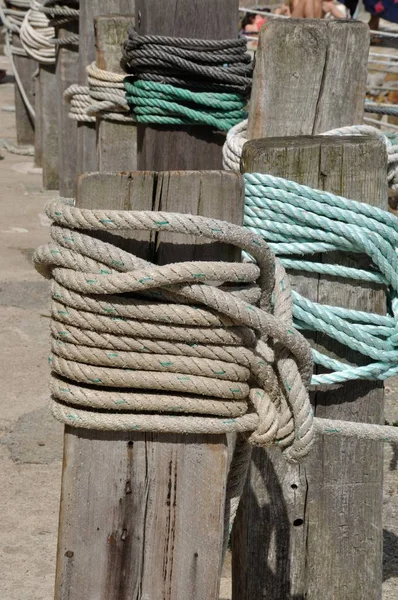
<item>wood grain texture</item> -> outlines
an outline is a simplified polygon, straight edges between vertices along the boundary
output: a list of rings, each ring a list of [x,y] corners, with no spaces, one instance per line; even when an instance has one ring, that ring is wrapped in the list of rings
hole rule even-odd
[[[369,31],[364,23],[356,22],[303,19],[272,20],[263,26],[259,35],[259,47],[257,52],[248,124],[248,139],[286,135],[303,135],[320,133],[338,127],[362,122],[366,80]]]
[[[287,465],[276,450],[268,451],[255,450],[249,480],[234,536],[234,598],[241,600],[252,598],[311,600],[360,600],[364,598],[381,598],[382,535],[382,445],[375,442],[365,442],[352,439],[319,438],[308,460],[298,466]],[[246,171],[270,173],[387,209],[386,154],[382,142],[369,138],[327,138],[319,137],[278,138],[248,142],[244,150],[243,165]],[[356,381],[317,391],[312,397],[315,416],[375,423],[383,423],[383,385],[378,382]],[[314,301],[385,314],[385,295],[378,286],[333,278],[291,273],[292,288]],[[325,336],[307,336],[319,350],[349,361],[359,358]],[[340,264],[359,267],[369,262],[363,257],[344,253],[326,258]]]
[[[97,147],[98,167],[101,172],[124,171],[130,171],[137,168],[137,129],[135,124],[97,119]],[[134,25],[135,20],[133,16],[113,16],[109,17],[101,16],[95,19],[95,34],[97,54],[96,63],[98,67],[115,73],[123,73],[120,63],[122,45],[127,36],[127,30],[130,25]]]
[[[177,37],[186,37],[206,39],[225,39],[237,37],[238,17],[238,0],[203,0],[196,2],[173,0],[165,0],[161,3],[156,0],[136,0],[136,28],[141,35],[150,34]],[[222,146],[225,140],[225,135],[221,133],[216,134],[208,127],[175,127],[138,125],[138,145],[139,149],[138,168],[143,169],[168,170],[180,169],[184,170],[194,168],[199,170],[222,168]]]
[[[39,71],[37,70],[34,80],[35,80],[35,107],[34,148],[34,161],[35,167],[42,167],[42,119],[41,112],[42,108],[40,86]]]
[[[20,145],[33,145],[35,142],[35,123],[25,105],[24,101],[17,85],[15,85],[15,103],[16,125],[16,131],[17,143]],[[35,107],[35,82],[34,75],[38,66],[36,61],[29,57],[23,56],[13,55],[14,64],[22,83],[27,96],[32,106]],[[16,47],[22,47],[18,34],[12,34],[12,44]]]
[[[69,107],[63,96],[64,93],[67,88],[78,81],[78,60],[79,58],[78,47],[74,45],[62,46],[58,48],[56,67],[57,88],[58,126],[59,133],[58,142],[59,186],[59,192],[61,197],[74,197],[76,191],[77,159],[77,122],[68,117]],[[57,29],[57,37],[63,39],[73,33],[78,35],[79,31],[79,27],[78,20],[65,24]]]
[[[58,158],[58,143],[59,139],[58,122],[58,106],[57,99],[58,89],[55,65],[47,65],[41,64],[39,68],[40,101],[41,105],[41,144],[42,148],[41,157],[41,164],[43,172],[43,188],[47,190],[57,190],[59,185],[58,173],[59,169]]]
[[[109,433],[79,430],[66,427],[65,440],[55,600],[186,600],[218,600],[221,567],[225,497],[228,463],[226,436],[181,435],[130,433]],[[77,206],[89,208],[139,209],[154,210],[161,209],[213,216],[241,222],[243,211],[243,185],[239,174],[222,172],[162,173],[137,172],[113,174],[92,173],[78,178]],[[131,240],[131,234],[122,231],[121,246],[153,261],[223,258],[227,260],[235,258],[235,251],[227,247],[195,246],[196,239],[175,239],[169,234],[153,235],[143,233]]]
[[[79,59],[78,82],[82,85],[87,85],[87,80],[86,67],[94,61],[96,57],[94,27],[94,18],[100,15],[130,15],[134,14],[135,4],[134,0],[80,0],[80,7],[79,30],[80,31],[79,52]],[[96,130],[95,123],[78,123],[78,137],[77,168],[78,174],[97,170],[96,139]]]

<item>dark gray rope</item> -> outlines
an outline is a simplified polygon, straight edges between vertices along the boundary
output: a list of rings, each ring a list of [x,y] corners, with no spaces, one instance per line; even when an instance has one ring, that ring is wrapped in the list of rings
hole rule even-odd
[[[47,15],[50,20],[51,24],[56,29],[68,23],[75,21],[79,21],[79,10],[80,0],[45,0],[40,10]],[[63,38],[55,38],[51,41],[58,47],[75,46],[79,46],[79,35],[75,33],[71,33]]]
[[[246,39],[218,40],[210,40],[175,38],[149,35],[140,37],[133,27],[129,27],[128,37],[123,47],[123,63],[126,71],[133,74],[139,79],[174,85],[196,90],[207,88],[211,91],[234,92],[244,95],[250,94],[252,69],[251,57],[246,51]]]
[[[376,105],[376,104],[365,103],[365,112],[370,113],[386,115],[394,116],[398,116],[398,105],[396,106],[385,106],[381,104]]]

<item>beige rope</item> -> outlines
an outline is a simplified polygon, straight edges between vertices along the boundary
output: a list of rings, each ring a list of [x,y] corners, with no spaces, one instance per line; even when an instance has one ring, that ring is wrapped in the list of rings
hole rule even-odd
[[[124,85],[125,74],[118,74],[98,68],[94,62],[86,68],[88,81],[88,85],[84,86],[76,84],[72,84],[64,93],[65,100],[69,103],[70,107],[68,116],[72,119],[83,122],[95,122],[97,117],[104,119],[129,123],[135,123],[135,118],[130,114],[130,108],[126,101]]]
[[[291,296],[285,274],[262,239],[243,228],[211,219],[170,213],[84,210],[53,201],[47,207],[47,214],[53,221],[52,242],[35,253],[35,265],[44,276],[52,277],[52,380],[53,414],[62,421],[79,427],[100,429],[206,433],[243,432],[251,443],[262,445],[278,443],[289,460],[298,460],[307,454],[313,441],[312,413],[307,391],[312,368],[310,347],[304,338],[291,327]],[[192,262],[156,266],[98,238],[95,231],[173,231],[234,244],[252,255],[258,263]]]

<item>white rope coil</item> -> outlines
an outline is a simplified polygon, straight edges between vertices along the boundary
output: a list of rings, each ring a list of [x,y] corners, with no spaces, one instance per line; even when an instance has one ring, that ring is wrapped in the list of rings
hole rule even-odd
[[[27,12],[22,23],[20,30],[20,38],[27,55],[31,57],[41,64],[55,64],[56,58],[56,47],[54,43],[55,35],[55,29],[50,24],[48,17],[41,11],[42,3],[37,0],[31,0],[30,8]]]
[[[354,125],[331,130],[320,135],[375,135],[381,138],[385,142],[388,154],[388,168],[387,177],[390,189],[395,193],[398,189],[398,146],[393,144],[381,131],[374,127],[367,125]],[[244,144],[248,141],[247,136],[247,129],[248,121],[246,120],[231,128],[228,133],[223,148],[223,167],[227,170],[240,170],[240,162]]]
[[[243,228],[214,220],[186,215],[152,212],[81,210],[51,201],[46,214],[55,221],[51,231],[52,242],[34,253],[36,268],[46,276],[52,275],[52,379],[53,413],[58,419],[75,426],[101,429],[206,433],[245,432],[251,443],[262,445],[277,443],[289,460],[298,460],[307,454],[313,441],[312,413],[307,391],[312,365],[310,347],[304,338],[291,327],[291,297],[284,271],[261,238]],[[129,230],[170,231],[201,236],[234,244],[255,256],[258,264],[202,262],[155,266],[87,232]],[[268,338],[275,340],[270,347]]]
[[[136,119],[130,114],[130,108],[126,101],[123,80],[124,82],[125,74],[118,74],[104,70],[98,68],[94,62],[86,68],[88,77],[88,86],[83,86],[76,84],[71,85],[64,93],[65,100],[69,103],[70,107],[69,114],[69,118],[82,122],[95,122],[97,118],[128,123],[134,123]]]

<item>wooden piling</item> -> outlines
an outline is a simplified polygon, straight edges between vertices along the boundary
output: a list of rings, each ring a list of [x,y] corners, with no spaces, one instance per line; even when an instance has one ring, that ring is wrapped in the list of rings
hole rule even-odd
[[[60,197],[74,197],[76,190],[77,160],[77,122],[68,117],[69,107],[63,96],[66,89],[71,85],[76,83],[78,79],[78,61],[79,57],[77,45],[58,46],[56,68],[57,87],[58,127],[59,134],[58,141],[59,186]],[[62,40],[73,34],[79,34],[79,22],[76,20],[64,24],[57,28],[57,37]]]
[[[17,143],[22,146],[27,145],[33,145],[35,142],[35,120],[26,104],[18,84],[16,82],[15,87],[15,101],[16,131]],[[34,111],[35,105],[35,74],[38,68],[38,64],[30,57],[25,55],[13,54],[13,59],[15,70],[23,88],[27,98]],[[23,48],[18,34],[12,33],[12,45],[17,48]]]
[[[317,441],[309,460],[298,466],[287,465],[276,450],[266,451],[255,449],[249,479],[238,515],[233,538],[233,600],[297,598],[312,600],[358,600],[381,597],[382,531],[382,445],[374,442],[322,438]],[[281,136],[317,133],[341,126],[362,122],[365,87],[368,32],[361,23],[302,21],[289,20],[267,24],[260,35],[260,45],[253,85],[253,95],[249,125],[249,137]],[[242,166],[245,171],[265,172],[381,207],[387,208],[386,154],[383,143],[375,139],[313,137],[281,138],[250,141],[244,147]],[[356,381],[317,391],[313,398],[316,416],[379,423],[383,423],[383,385],[379,382]],[[385,296],[377,286],[322,276],[290,274],[294,289],[310,299],[325,304],[339,305],[354,309],[385,313]],[[347,350],[319,335],[313,342],[317,348],[349,361],[359,359]],[[339,264],[357,266],[364,263],[363,257],[344,255],[328,257]]]
[[[86,67],[96,59],[94,27],[94,18],[100,15],[134,15],[135,0],[80,0],[79,37],[79,58],[78,81],[79,85],[87,85],[87,78]],[[77,163],[77,173],[89,172],[97,170],[96,138],[96,127],[95,123],[86,123],[78,122]]]
[[[97,147],[98,167],[100,171],[105,172],[118,170],[123,171],[130,171],[137,168],[137,129],[135,124],[114,121],[97,118]],[[96,60],[96,67],[116,73],[124,73],[121,64],[121,47],[127,36],[128,26],[134,25],[135,17],[123,16],[100,16],[95,19],[95,34],[97,55]]]
[[[41,123],[40,127],[41,135],[41,164],[43,172],[43,188],[47,190],[56,190],[59,186],[59,181],[58,174],[59,170],[58,157],[58,144],[59,140],[58,121],[58,85],[55,64],[48,65],[40,63],[39,72],[40,99],[41,109],[40,113]]]
[[[188,1],[166,0],[160,3],[156,0],[136,0],[136,29],[140,35],[157,35],[211,39],[237,38],[238,16],[238,0],[203,0],[193,3]],[[139,153],[138,158],[138,169],[170,170],[177,169],[211,169],[222,168],[222,147],[226,136],[222,133],[215,134],[210,128],[193,126],[187,127],[155,126],[138,124],[137,129]]]
[[[87,431],[66,427],[65,440],[55,600],[137,600],[143,598],[154,600],[175,600],[183,597],[192,600],[218,600],[219,582],[221,571],[225,494],[228,466],[226,435],[179,435]],[[243,211],[243,183],[238,173],[218,172],[136,173],[126,174],[90,174],[79,177],[77,203],[79,207],[178,211],[220,218],[241,223]],[[159,263],[171,260],[236,259],[236,251],[227,247],[213,244],[196,244],[197,240],[185,236],[166,234],[155,236],[141,233],[130,249],[141,256]]]
[[[228,457],[226,435],[184,435],[129,433],[123,434],[81,430],[67,427],[66,432],[57,563],[56,600],[136,600],[146,598],[153,600],[218,600],[221,570]],[[221,160],[221,148],[216,135],[203,129],[192,136],[183,131],[172,132],[175,141],[181,133],[185,140],[177,154],[189,156],[178,166],[198,170],[183,172],[147,172],[170,167],[174,159],[165,158],[170,150],[168,128],[156,131],[156,147],[139,148],[140,160],[145,172],[82,175],[78,180],[77,205],[81,207],[146,210],[163,210],[209,216],[241,224],[243,215],[243,182],[237,173],[201,171],[203,165],[217,167]],[[237,0],[208,2],[193,7],[188,0],[178,3],[179,19],[173,19],[178,2],[151,2],[139,5],[138,16],[141,23],[148,10],[153,16],[151,32],[166,35],[189,35],[199,37],[236,37]],[[189,259],[232,260],[237,258],[236,250],[221,245],[205,244],[196,238],[162,233],[155,236],[140,233],[131,242],[131,251],[158,264]],[[90,134],[87,127],[81,126],[80,152],[90,153],[79,164],[80,170],[92,160]],[[84,1],[81,7],[80,36],[86,38],[88,6]],[[87,48],[80,46],[80,66],[88,64]],[[98,56],[103,56],[109,49],[98,44]],[[107,55],[106,62],[100,63],[108,68],[116,66]],[[205,149],[214,160],[202,156]],[[98,18],[97,25],[110,24]],[[93,2],[97,10],[101,2]],[[101,160],[111,160],[105,154]]]

